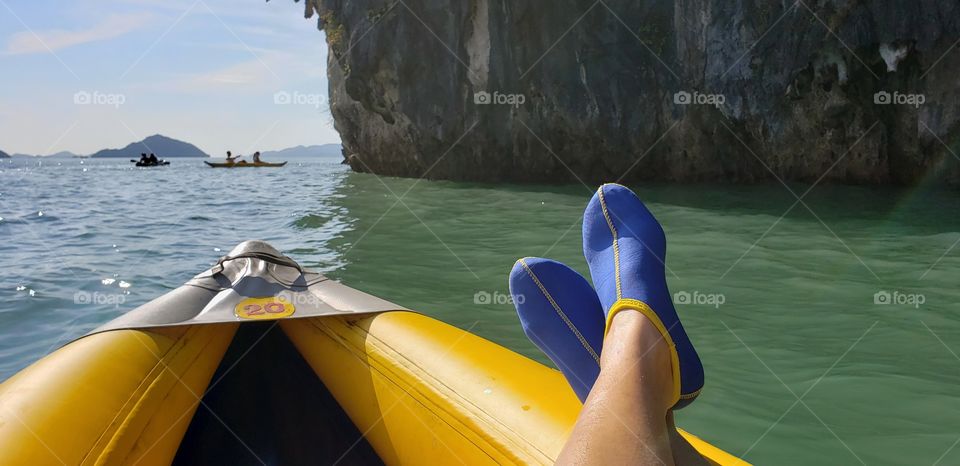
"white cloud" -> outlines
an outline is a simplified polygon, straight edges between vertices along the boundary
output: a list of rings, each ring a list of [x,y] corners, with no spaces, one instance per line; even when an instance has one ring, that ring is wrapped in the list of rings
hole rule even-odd
[[[155,17],[150,13],[138,13],[136,14],[114,14],[108,16],[98,23],[87,29],[77,30],[22,31],[11,36],[6,45],[5,53],[13,55],[20,54],[46,53],[52,51],[87,43],[112,39],[144,27]]]
[[[184,74],[178,77],[157,82],[150,82],[134,86],[149,90],[182,93],[205,93],[213,91],[236,92],[244,90],[249,91],[256,91],[268,85],[271,81],[275,81],[270,72],[260,61],[255,59],[200,73]]]
[[[136,90],[181,93],[196,93],[223,92],[257,94],[271,94],[279,89],[296,88],[314,79],[317,87],[326,85],[325,69],[311,57],[289,52],[267,51],[259,50],[255,57],[245,61],[233,63],[217,69],[194,73],[186,73],[156,81],[141,82],[133,86]]]

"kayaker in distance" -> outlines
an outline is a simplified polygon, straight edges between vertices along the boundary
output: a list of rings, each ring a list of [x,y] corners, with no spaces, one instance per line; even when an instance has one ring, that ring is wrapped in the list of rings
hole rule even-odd
[[[510,290],[525,333],[557,365],[584,404],[573,430],[556,463],[565,465],[654,464],[707,465],[706,461],[675,428],[673,411],[689,405],[699,395],[704,383],[703,366],[677,315],[665,278],[666,239],[661,225],[633,192],[619,184],[603,184],[588,204],[583,216],[583,250],[596,290],[575,270],[551,259],[525,258],[518,260],[510,274]]]
[[[260,152],[258,151],[253,154],[253,163],[259,163],[261,162],[260,157]]]
[[[149,159],[146,153],[141,153],[141,155],[138,165],[144,165],[148,164]]]
[[[159,164],[159,159],[154,155],[156,154],[150,153],[148,160],[148,163],[154,165]]]
[[[226,163],[229,165],[233,165],[237,163],[241,157],[242,156],[233,157],[231,151],[227,151],[226,154]]]

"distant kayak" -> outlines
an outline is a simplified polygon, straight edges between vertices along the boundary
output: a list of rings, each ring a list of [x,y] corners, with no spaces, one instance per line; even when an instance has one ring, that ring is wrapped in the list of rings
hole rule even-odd
[[[288,162],[272,163],[265,162],[251,163],[243,162],[231,164],[223,163],[213,163],[205,161],[203,162],[211,167],[216,168],[229,168],[252,167],[281,167],[285,166]]]
[[[150,167],[163,166],[170,165],[170,161],[160,161],[162,162],[152,163],[145,163],[137,162],[136,161],[135,166],[140,167]]]

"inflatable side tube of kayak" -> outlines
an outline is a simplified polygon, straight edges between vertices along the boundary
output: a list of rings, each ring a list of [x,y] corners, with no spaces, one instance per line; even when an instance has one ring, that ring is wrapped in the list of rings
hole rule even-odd
[[[158,465],[171,463],[196,409],[237,328],[236,324],[171,327],[146,331],[134,330],[117,330],[91,335],[70,343],[25,369],[0,385],[0,464],[36,465],[45,464],[123,464]]]
[[[553,464],[570,432],[582,405],[559,372],[470,333],[425,316],[408,312],[387,312],[373,316],[337,316],[281,321],[280,326],[386,464]],[[746,464],[693,436],[681,432],[703,454],[715,464]]]

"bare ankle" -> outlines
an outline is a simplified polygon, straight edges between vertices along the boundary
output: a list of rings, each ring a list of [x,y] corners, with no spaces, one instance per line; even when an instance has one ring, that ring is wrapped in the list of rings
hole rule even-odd
[[[617,313],[613,318],[605,341],[611,341],[622,347],[618,359],[627,358],[639,358],[654,362],[661,359],[668,369],[670,364],[669,346],[653,322],[640,312],[632,309],[624,309]]]
[[[620,373],[624,376],[628,376],[625,371],[634,373],[639,372],[638,376],[664,389],[656,391],[666,394],[667,400],[674,389],[673,384],[670,348],[657,328],[645,315],[638,311],[626,308],[615,315],[605,338],[601,358],[601,371]]]

